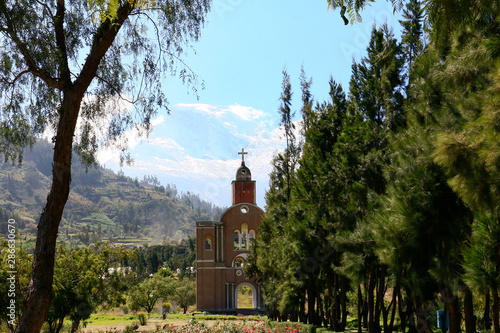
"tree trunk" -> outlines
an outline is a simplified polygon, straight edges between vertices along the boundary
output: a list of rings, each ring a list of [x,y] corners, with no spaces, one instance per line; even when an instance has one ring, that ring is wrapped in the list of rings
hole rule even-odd
[[[336,291],[337,285],[337,280],[336,282],[337,277],[335,273],[333,273],[334,286],[332,288],[332,285],[330,279],[327,279],[327,292],[328,298],[330,302],[326,304],[327,314],[327,316],[329,320],[329,327],[334,331],[339,332],[338,328],[336,324],[337,310],[337,302],[336,295],[334,295],[333,290],[334,288]]]
[[[347,290],[349,283],[346,277],[342,276],[341,279],[342,290],[341,293],[341,307],[342,311],[341,326],[341,331],[344,332],[347,324],[348,309],[347,308]]]
[[[398,310],[401,322],[400,328],[400,332],[404,333],[405,331],[406,333],[406,326],[407,320],[408,306],[405,307],[407,308],[404,308],[403,299],[401,292],[402,291],[399,291],[398,296]],[[406,297],[405,300],[406,302]]]
[[[363,327],[364,329],[368,329],[368,306],[366,300],[366,296],[363,300],[362,304],[363,304],[362,312],[363,322]],[[367,281],[365,281],[363,286],[366,294],[368,288],[368,284]]]
[[[357,322],[358,333],[362,333],[363,315],[363,298],[361,289],[361,285],[358,285],[358,293],[357,310],[358,324]]]
[[[444,295],[442,295],[446,307],[449,313],[449,333],[460,333],[460,311],[457,297],[453,295],[451,288],[447,282],[445,282],[443,292],[444,290]]]
[[[499,317],[500,303],[498,292],[495,288],[491,290],[493,297],[492,316],[494,333],[500,333],[500,321]]]
[[[313,291],[312,292],[313,287],[314,286],[310,285],[307,291],[308,293],[308,323],[311,324],[315,324],[316,320],[315,319],[315,303],[316,297]]]
[[[392,304],[391,317],[388,329],[388,333],[392,332],[393,330],[396,313],[397,304],[400,292],[400,286],[399,279],[396,283],[396,284],[393,291]]]
[[[328,327],[337,332],[335,324],[336,312],[336,299],[333,290],[336,290],[337,286],[336,275],[334,271],[331,279],[327,279],[327,297],[325,297],[325,302],[326,314],[328,318]],[[333,288],[332,285],[331,280],[334,280],[333,281]],[[326,301],[329,300],[328,302]]]
[[[476,317],[474,316],[473,305],[473,296],[472,292],[468,286],[465,286],[464,295],[464,309],[465,323],[466,333],[476,333]]]
[[[488,289],[485,295],[485,303],[483,317],[484,324],[484,328],[485,330],[489,330],[491,329],[491,325],[490,308],[490,292]]]
[[[410,326],[410,332],[412,327],[413,326],[413,331],[421,333],[424,332],[429,333],[433,333],[427,322],[426,316],[426,312],[422,306],[422,302],[421,302],[420,298],[416,297],[414,299],[414,308],[416,316],[416,325],[415,325]]]
[[[413,304],[417,304],[417,302],[415,299],[412,303],[407,300],[407,310],[406,315],[407,313],[408,332],[411,333],[418,333],[417,328],[418,323],[417,314],[414,308],[416,306]]]
[[[63,327],[64,321],[64,317],[57,320],[57,324],[56,328],[55,333],[59,333]]]
[[[326,320],[325,311],[325,307],[322,301],[321,293],[318,292],[317,295],[317,310],[318,314],[317,316],[318,318],[316,323],[314,324],[318,326],[323,326],[327,327],[328,324]]]
[[[299,317],[301,322],[306,322],[307,319],[305,313],[305,293],[303,293],[303,297],[300,299],[299,308]]]
[[[71,176],[72,143],[83,93],[76,95],[73,91],[66,91],[60,111],[60,117],[54,149],[52,186],[48,195],[46,205],[41,215],[38,227],[38,232],[32,266],[32,273],[27,295],[23,304],[23,312],[15,333],[31,333],[40,331],[45,318],[49,310],[52,294],[52,287],[54,268],[56,242],[59,226],[65,205],[69,196]]]
[[[372,259],[372,263],[370,265],[370,270],[368,278],[368,288],[366,294],[366,299],[368,310],[368,323],[367,321],[368,329],[368,333],[378,333],[375,321],[376,317],[375,316],[375,306],[374,293],[376,285],[376,271],[374,263]]]
[[[377,333],[381,332],[380,321],[380,317],[384,307],[385,307],[384,303],[385,289],[385,272],[384,268],[377,264],[376,273],[377,271],[376,277],[378,286],[376,290],[376,301],[374,321],[374,326]],[[386,317],[383,324],[386,325]]]
[[[72,327],[71,332],[73,332],[77,331],[79,326],[80,320],[81,319],[76,319],[72,321]]]

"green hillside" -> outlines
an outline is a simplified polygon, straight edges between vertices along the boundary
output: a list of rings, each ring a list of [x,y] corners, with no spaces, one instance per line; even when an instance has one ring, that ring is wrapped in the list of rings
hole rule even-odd
[[[162,186],[154,176],[147,176],[143,180],[133,179],[101,167],[87,168],[79,162],[79,158],[74,156],[73,160],[71,193],[64,212],[60,227],[59,241],[64,242],[71,246],[86,245],[102,240],[108,240],[115,243],[136,244],[140,243],[161,244],[194,235],[195,221],[217,219],[223,209],[210,203],[200,199],[199,195],[188,193],[178,193],[175,185]],[[51,167],[52,147],[47,141],[40,141],[32,149],[25,152],[22,166],[15,166],[8,162],[0,165],[0,206],[0,233],[4,236],[6,232],[6,223],[9,217],[16,219],[22,238],[28,240],[34,238],[38,219],[43,208],[51,182]]]

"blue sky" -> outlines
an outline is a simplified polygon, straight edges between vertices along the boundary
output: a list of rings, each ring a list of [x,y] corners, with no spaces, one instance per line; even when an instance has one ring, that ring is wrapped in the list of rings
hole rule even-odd
[[[178,78],[165,78],[164,88],[172,115],[159,114],[155,121],[155,128],[148,139],[130,139],[130,148],[135,162],[133,166],[123,167],[124,174],[142,179],[143,175],[156,175],[163,184],[175,183],[179,190],[199,193],[202,198],[223,206],[231,205],[230,183],[242,159],[237,153],[243,148],[250,153],[246,159],[258,186],[257,203],[264,208],[264,194],[268,186],[268,174],[271,170],[270,162],[274,153],[284,146],[277,113],[282,80],[282,71],[285,67],[292,78],[293,106],[299,116],[301,92],[299,82],[300,70],[303,65],[307,76],[313,78],[312,92],[316,101],[323,101],[328,98],[328,81],[331,76],[347,90],[353,58],[359,61],[365,53],[373,23],[380,25],[387,21],[399,37],[399,15],[394,16],[390,2],[379,0],[363,11],[363,22],[345,26],[338,11],[327,11],[327,0],[308,1],[256,0],[214,0],[200,39],[184,59],[191,69],[204,81],[205,89],[198,91],[199,99]],[[117,152],[103,150],[99,156],[101,163],[118,171]]]

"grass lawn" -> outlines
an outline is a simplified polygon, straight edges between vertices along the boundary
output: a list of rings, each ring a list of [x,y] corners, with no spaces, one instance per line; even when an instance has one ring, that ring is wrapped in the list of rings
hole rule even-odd
[[[127,325],[130,325],[139,321],[137,314],[132,313],[124,314],[122,310],[119,309],[107,312],[103,311],[95,314],[92,314],[86,322],[86,325],[81,325],[79,332],[91,333],[105,332],[120,332],[124,330]],[[180,326],[186,323],[191,319],[191,315],[175,314],[168,314],[167,319],[163,321],[161,314],[157,313],[152,313],[148,315],[147,325],[139,327],[139,331],[143,332],[154,331],[157,325],[162,327],[166,324]]]

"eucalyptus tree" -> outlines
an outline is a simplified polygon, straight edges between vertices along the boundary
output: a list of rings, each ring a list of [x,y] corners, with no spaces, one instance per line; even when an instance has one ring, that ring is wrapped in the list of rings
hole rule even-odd
[[[123,159],[127,159],[123,134],[133,128],[142,131],[149,130],[152,118],[159,109],[166,109],[165,94],[160,84],[164,73],[178,74],[184,81],[192,82],[196,79],[186,66],[178,66],[184,48],[190,41],[199,37],[202,24],[210,5],[210,0],[183,1],[106,0],[86,1],[72,0],[22,1],[0,0],[0,42],[3,47],[0,54],[0,98],[2,107],[0,118],[0,146],[5,157],[17,162],[21,161],[23,147],[32,145],[48,127],[52,129],[54,147],[52,183],[45,207],[40,218],[30,286],[23,307],[23,313],[16,332],[38,332],[50,305],[56,239],[63,210],[69,194],[71,179],[71,158],[73,149],[89,165],[95,162],[95,154],[98,146],[117,144]]]

